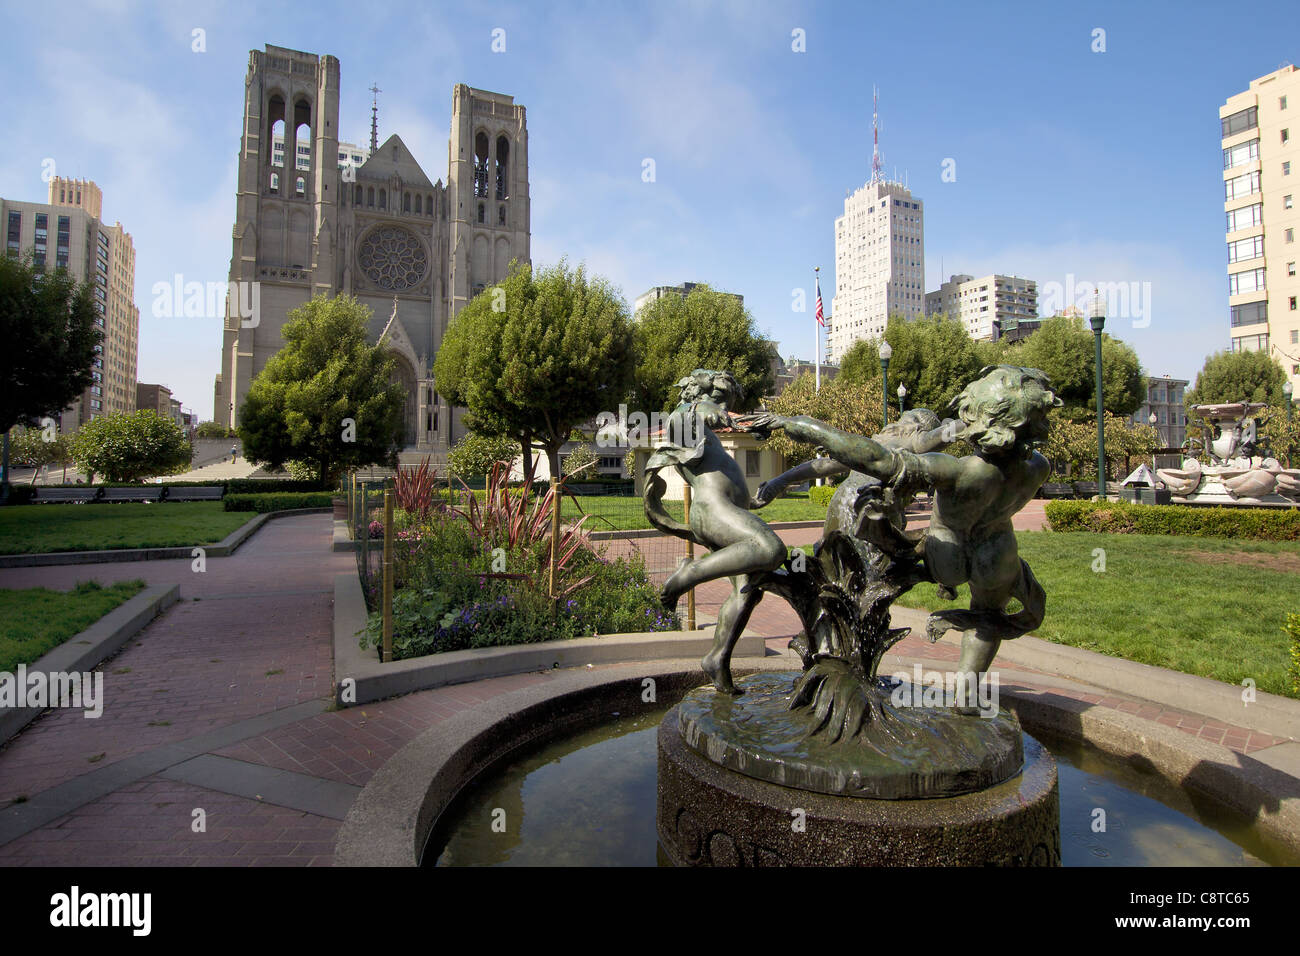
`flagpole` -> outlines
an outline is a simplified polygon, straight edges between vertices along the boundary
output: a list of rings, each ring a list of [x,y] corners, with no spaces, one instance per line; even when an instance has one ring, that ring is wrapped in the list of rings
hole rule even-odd
[[[815,376],[815,391],[819,392],[820,388],[820,356],[821,352],[820,343],[820,330],[823,322],[819,318],[815,320],[815,367],[816,371]],[[818,275],[820,267],[815,267],[815,287],[817,290],[817,295],[820,302],[819,282]]]

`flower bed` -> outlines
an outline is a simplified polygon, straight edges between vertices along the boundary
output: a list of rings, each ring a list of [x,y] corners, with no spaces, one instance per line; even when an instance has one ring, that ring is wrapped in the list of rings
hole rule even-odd
[[[504,473],[493,473],[484,502],[469,495],[464,508],[446,509],[424,500],[394,513],[393,658],[399,659],[472,648],[533,643],[611,633],[678,630],[678,617],[664,611],[640,560],[606,559],[582,531],[583,520],[562,532],[553,599],[549,571],[552,494],[525,497],[506,486]],[[362,647],[377,647],[382,642],[382,613],[375,609],[359,639]],[[369,535],[383,538],[383,522],[373,521],[368,524]],[[377,593],[369,594],[371,606],[378,608]]]

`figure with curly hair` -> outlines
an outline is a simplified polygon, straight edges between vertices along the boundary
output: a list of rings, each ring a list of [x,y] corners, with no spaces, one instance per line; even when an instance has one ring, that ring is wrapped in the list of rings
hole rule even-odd
[[[1049,462],[1035,449],[1047,439],[1049,409],[1060,405],[1044,372],[1034,369],[1001,365],[988,367],[953,400],[950,407],[965,425],[962,437],[975,447],[975,453],[961,458],[938,452],[917,454],[854,435],[805,416],[760,418],[750,429],[759,434],[783,427],[792,439],[823,447],[831,459],[888,484],[934,487],[934,508],[929,529],[921,543],[925,572],[931,581],[950,591],[963,583],[971,585],[971,609],[934,612],[927,621],[927,635],[933,643],[949,629],[963,631],[959,674],[986,674],[1002,640],[1019,637],[1042,624],[1046,595],[1027,564],[1019,556],[1011,518],[1031,499],[1050,472]],[[1023,606],[1010,614],[1006,609],[1013,598]],[[974,699],[958,703],[963,711],[970,712]],[[972,680],[965,685],[972,696],[976,685]]]
[[[669,444],[658,448],[646,464],[645,512],[652,525],[663,532],[691,540],[711,552],[693,560],[686,557],[665,584],[660,598],[667,609],[675,610],[681,595],[700,584],[726,577],[730,579],[734,590],[720,608],[712,648],[701,664],[719,692],[735,693],[728,664],[734,647],[762,593],[759,589],[745,591],[750,575],[779,568],[786,557],[786,546],[768,524],[750,512],[750,492],[738,463],[723,447],[713,429],[736,425],[727,409],[743,399],[743,390],[730,373],[698,369],[676,383],[681,390],[680,402],[667,421]],[[662,500],[666,485],[660,471],[676,466],[693,491],[689,526],[677,522],[663,509]]]

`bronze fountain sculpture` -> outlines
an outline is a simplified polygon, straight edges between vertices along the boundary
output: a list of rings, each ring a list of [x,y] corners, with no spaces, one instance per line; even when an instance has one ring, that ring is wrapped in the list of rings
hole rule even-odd
[[[707,556],[683,563],[664,586],[663,602],[671,608],[688,588],[726,575],[734,587],[719,616],[712,648],[702,664],[713,685],[690,693],[661,726],[661,794],[692,793],[708,773],[693,781],[684,766],[700,754],[713,764],[754,781],[835,797],[866,797],[909,804],[938,798],[973,799],[1034,778],[1037,797],[1019,802],[1040,811],[1031,846],[1017,856],[1002,845],[988,853],[1049,863],[1057,858],[1055,772],[1050,756],[1022,732],[1011,712],[988,704],[979,691],[1002,641],[1024,635],[1042,623],[1045,593],[1018,552],[1010,518],[1037,492],[1050,467],[1036,448],[1047,438],[1047,412],[1059,403],[1041,371],[1005,365],[985,368],[950,404],[957,418],[941,423],[933,413],[920,408],[873,438],[847,433],[809,417],[735,416],[726,409],[737,393],[729,374],[700,369],[681,382],[680,433],[694,440],[660,448],[647,464],[646,511],[655,526],[714,550]],[[925,630],[932,643],[950,629],[963,632],[952,706],[914,706],[897,679],[877,675],[883,657],[911,628],[890,626],[890,604],[921,581],[934,582],[949,601],[961,584],[971,587],[971,607],[932,612]],[[849,472],[829,506],[824,535],[810,559],[791,558],[777,536],[749,510],[767,505],[785,485],[815,475]],[[753,609],[767,592],[785,598],[800,616],[804,631],[790,643],[802,661],[802,673],[763,671],[733,682],[729,656]],[[751,498],[741,472],[712,429],[726,426],[764,437],[777,428],[827,454],[766,483]],[[689,528],[672,520],[662,508],[663,468],[677,466],[695,491]],[[906,533],[906,506],[930,488],[934,505],[929,530],[920,537]],[[961,438],[974,448],[961,458],[934,450]],[[660,830],[668,845],[680,840],[661,805]],[[1027,775],[1027,750],[1036,770]],[[682,862],[699,862],[683,851]]]

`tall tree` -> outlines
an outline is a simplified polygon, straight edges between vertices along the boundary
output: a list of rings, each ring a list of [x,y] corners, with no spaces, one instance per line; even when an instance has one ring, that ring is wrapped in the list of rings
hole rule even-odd
[[[981,355],[962,323],[940,314],[912,320],[897,316],[890,319],[884,336],[893,350],[888,371],[891,403],[896,400],[896,390],[901,383],[907,390],[906,401],[907,407],[926,407],[941,415],[944,407],[982,368]],[[842,359],[840,377],[858,383],[880,380],[879,342],[875,340],[860,340],[853,345]]]
[[[544,450],[553,476],[561,473],[559,455],[573,428],[603,411],[616,409],[630,385],[632,369],[632,329],[623,300],[604,278],[588,277],[583,265],[572,270],[563,259],[558,265],[535,272],[530,265],[515,263],[506,279],[475,297],[451,323],[435,361],[434,372],[440,392],[467,410],[466,425],[487,435],[510,435],[521,442],[527,476],[531,477],[533,447]]]
[[[752,316],[738,298],[715,290],[706,285],[696,285],[684,298],[674,295],[662,297],[642,309],[635,318],[634,339],[636,362],[633,387],[627,403],[634,412],[670,411],[679,401],[675,383],[698,367],[731,372],[744,391],[744,399],[734,411],[747,411],[757,407],[775,387],[773,364],[776,346],[757,332]]]
[[[285,344],[252,383],[239,416],[238,431],[247,460],[279,469],[289,460],[312,462],[322,483],[332,480],[342,468],[395,463],[400,444],[403,389],[392,379],[394,362],[383,345],[370,345],[366,330],[371,311],[347,295],[329,298],[322,295],[291,311],[282,332]]]
[[[1284,401],[1283,385],[1285,381],[1285,370],[1265,351],[1219,351],[1207,358],[1202,369],[1197,375],[1194,386],[1185,392],[1184,399],[1188,409],[1197,404],[1215,404],[1237,402],[1265,402],[1271,405],[1282,405]]]
[[[1036,332],[1008,348],[1005,363],[1040,369],[1048,375],[1054,393],[1063,400],[1063,414],[1074,421],[1096,416],[1095,355],[1094,334],[1079,317],[1054,316],[1044,320]],[[1135,351],[1128,344],[1102,333],[1103,403],[1105,410],[1121,417],[1130,415],[1139,408],[1145,399],[1146,386],[1145,374]]]
[[[56,416],[93,383],[92,364],[102,338],[91,284],[79,283],[63,268],[49,273],[37,269],[30,255],[23,259],[0,255],[0,341],[5,345],[0,351],[0,431],[4,436],[4,452],[0,456],[0,497],[8,488],[8,432],[14,425],[33,422],[43,416]]]
[[[781,416],[808,415],[846,431],[869,436],[878,433],[882,426],[882,412],[881,381],[878,373],[873,381],[863,383],[849,380],[842,374],[823,383],[820,391],[816,391],[813,373],[804,373],[787,386],[781,394],[767,402],[768,411]],[[813,458],[816,452],[814,446],[793,442],[783,430],[777,430],[763,445],[783,456],[790,467]]]

